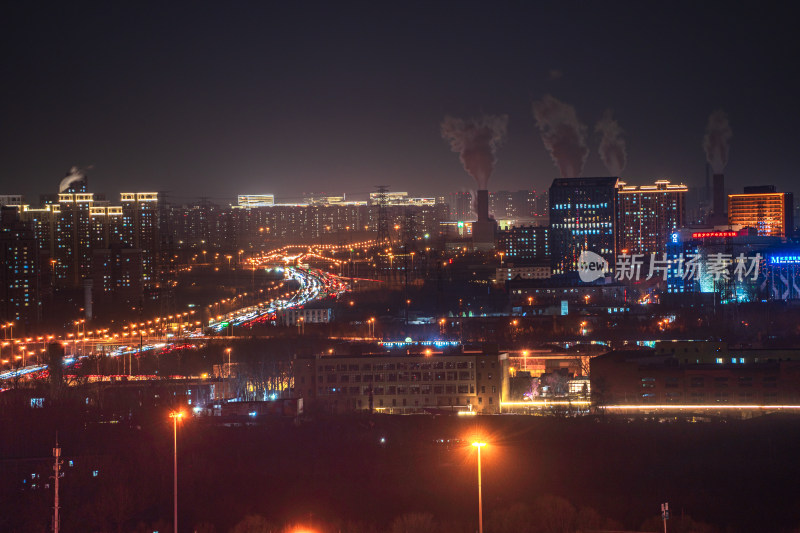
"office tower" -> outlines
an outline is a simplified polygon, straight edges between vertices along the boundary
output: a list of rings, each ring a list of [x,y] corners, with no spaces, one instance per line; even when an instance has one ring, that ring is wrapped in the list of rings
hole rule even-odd
[[[34,232],[30,223],[22,222],[19,217],[17,208],[12,207],[2,207],[0,214],[0,318],[3,322],[12,321],[22,325],[29,325],[38,321],[41,315],[40,286],[42,282],[41,275],[41,262]]]
[[[667,180],[657,180],[654,185],[632,186],[620,181],[618,189],[619,206],[618,213],[618,245],[620,251],[626,250],[630,254],[661,254],[665,252],[668,239],[674,230],[683,226],[685,222],[685,199],[688,188],[684,184],[674,185]]]
[[[158,276],[159,251],[161,242],[159,235],[159,202],[158,193],[154,192],[144,193],[121,193],[122,230],[123,244],[142,251],[142,269],[143,283],[145,287],[156,285],[159,281]]]
[[[617,246],[616,241],[617,207],[618,202],[617,187],[618,177],[598,177],[594,178],[559,178],[554,180],[549,191],[549,200],[551,251],[553,274],[561,274],[576,271],[581,251],[590,251],[598,254],[608,261],[610,268],[614,269]]]
[[[794,227],[793,212],[794,214],[793,193],[777,193],[774,186],[762,186],[758,187],[744,187],[744,194],[734,194],[728,195],[729,211],[728,224],[756,228],[758,236],[768,236],[787,237],[791,236]]]

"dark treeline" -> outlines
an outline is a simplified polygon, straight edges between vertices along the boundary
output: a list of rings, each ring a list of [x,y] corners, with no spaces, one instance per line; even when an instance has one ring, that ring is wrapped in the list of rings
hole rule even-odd
[[[470,532],[477,527],[476,456],[470,441],[477,431],[490,443],[483,451],[484,515],[487,532],[563,532],[622,529],[660,532],[659,504],[668,500],[673,513],[669,531],[790,531],[800,524],[800,489],[794,479],[799,466],[795,449],[800,433],[796,418],[766,417],[745,421],[699,423],[546,418],[509,416],[480,418],[361,416],[331,418],[312,414],[299,421],[272,419],[251,426],[225,427],[207,419],[187,419],[178,429],[181,531],[279,531],[287,524],[316,524],[320,531],[383,532]],[[86,423],[73,406],[63,404],[6,416],[0,422],[0,531],[45,531],[49,527],[53,494],[49,479],[51,450],[57,429],[65,463],[61,489],[64,532],[171,530],[172,491],[172,426],[165,410],[138,413],[125,423]]]

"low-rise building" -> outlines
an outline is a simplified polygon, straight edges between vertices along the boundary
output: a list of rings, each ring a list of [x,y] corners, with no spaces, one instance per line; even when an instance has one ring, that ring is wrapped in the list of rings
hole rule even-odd
[[[330,356],[318,356],[307,358],[298,358],[293,362],[294,382],[294,396],[304,398],[307,406],[314,406],[335,413],[372,410],[392,414],[403,414],[446,411],[491,414],[499,413],[501,404],[508,396],[508,355],[504,353],[466,353],[453,354],[432,353],[398,355],[383,353],[350,357]]]
[[[738,405],[747,406],[800,405],[800,350],[742,349],[729,348],[722,342],[659,342],[654,350],[616,350],[592,359],[590,363],[592,400],[598,405],[674,405],[717,406]]]
[[[519,265],[509,264],[496,269],[495,282],[500,283],[517,279],[548,279],[551,275],[551,269],[549,262],[537,265]]]

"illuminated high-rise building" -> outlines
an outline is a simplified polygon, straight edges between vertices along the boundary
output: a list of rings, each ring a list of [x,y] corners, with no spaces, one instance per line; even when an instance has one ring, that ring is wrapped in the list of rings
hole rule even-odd
[[[774,186],[760,186],[758,187],[745,187],[744,194],[734,194],[728,195],[729,224],[755,228],[759,236],[790,237],[792,232],[794,224],[793,215],[794,207],[792,193],[777,193]]]
[[[550,234],[551,244],[550,249],[553,274],[561,274],[576,271],[581,252],[588,251],[598,254],[607,260],[613,270],[617,248],[616,239],[618,201],[617,188],[618,177],[597,177],[595,178],[560,178],[553,181],[549,191]]]
[[[56,203],[44,205],[42,208],[32,208],[27,205],[21,206],[20,213],[20,219],[25,222],[30,223],[32,228],[40,250],[48,253],[51,258],[54,258],[55,230],[56,221],[60,214],[60,205]]]
[[[92,250],[93,246],[92,233],[92,226],[90,213],[94,203],[94,195],[90,193],[73,193],[59,193],[59,213],[55,220],[54,229],[54,243],[55,277],[57,285],[63,287],[77,287],[81,285],[81,280],[89,278],[91,274]]]
[[[140,249],[124,248],[117,244],[110,247],[93,250],[93,284],[92,289],[94,302],[99,305],[108,304],[131,306],[140,304],[143,292],[142,253]]]
[[[91,238],[93,250],[98,249],[107,248],[111,246],[121,244],[123,240],[122,207],[118,206],[95,206],[90,207]]]
[[[0,211],[0,321],[12,321],[21,325],[30,325],[40,318],[41,307],[40,292],[41,277],[40,276],[41,266],[38,247],[31,224],[21,221],[17,209],[13,207],[3,207]]]
[[[624,250],[630,254],[641,254],[648,255],[652,253],[661,254],[665,252],[668,240],[673,231],[683,226],[685,222],[685,199],[688,187],[682,184],[672,184],[667,180],[657,180],[654,185],[632,186],[620,181],[618,185],[618,246],[620,251]]]
[[[158,264],[160,256],[159,217],[158,192],[147,192],[143,193],[121,193],[122,235],[122,244],[142,251],[142,270],[143,282],[145,286],[155,285],[158,281]]]

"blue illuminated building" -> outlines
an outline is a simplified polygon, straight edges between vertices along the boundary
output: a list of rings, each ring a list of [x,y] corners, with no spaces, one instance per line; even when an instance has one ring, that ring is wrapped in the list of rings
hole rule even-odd
[[[553,274],[561,274],[576,271],[581,252],[587,250],[598,254],[605,258],[613,270],[617,248],[616,234],[618,203],[617,185],[618,177],[598,177],[596,178],[560,178],[554,180],[549,190],[550,200],[550,248]]]

